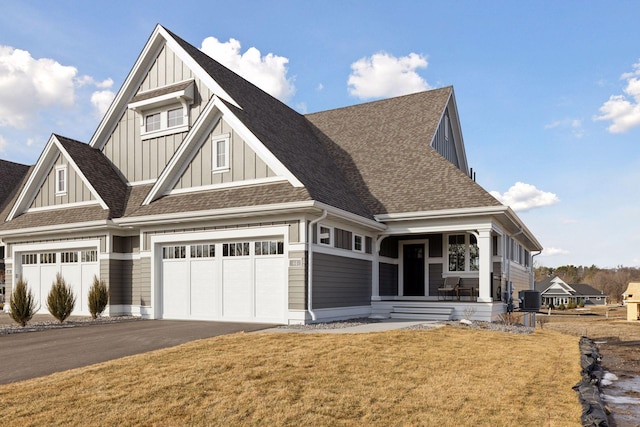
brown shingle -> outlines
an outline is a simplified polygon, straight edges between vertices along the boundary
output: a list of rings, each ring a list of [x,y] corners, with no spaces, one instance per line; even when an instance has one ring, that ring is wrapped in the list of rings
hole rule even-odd
[[[0,160],[0,212],[14,196],[21,182],[29,170],[29,166],[2,160]]]

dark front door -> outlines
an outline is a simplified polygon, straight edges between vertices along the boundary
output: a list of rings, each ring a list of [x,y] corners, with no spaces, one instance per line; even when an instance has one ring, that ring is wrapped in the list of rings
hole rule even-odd
[[[403,286],[404,290],[403,294],[406,296],[425,296],[425,244],[405,244],[403,247]]]

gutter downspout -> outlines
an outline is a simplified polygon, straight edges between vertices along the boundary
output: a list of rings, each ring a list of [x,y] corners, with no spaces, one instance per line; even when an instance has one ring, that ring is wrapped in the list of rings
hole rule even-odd
[[[543,251],[537,251],[539,252],[534,255],[533,253],[531,256],[531,270],[532,268],[531,275],[531,284],[530,288],[531,290],[535,290],[535,277],[534,262],[533,258],[536,256],[540,255],[542,252]]]
[[[313,274],[313,226],[327,217],[328,211],[325,209],[320,217],[316,219],[309,222],[308,227],[307,239],[308,241],[308,254],[307,258],[308,266],[308,272],[307,282],[308,286],[307,293],[308,291],[307,308],[308,311],[311,315],[312,321],[316,322],[316,316],[312,309],[312,306]]]

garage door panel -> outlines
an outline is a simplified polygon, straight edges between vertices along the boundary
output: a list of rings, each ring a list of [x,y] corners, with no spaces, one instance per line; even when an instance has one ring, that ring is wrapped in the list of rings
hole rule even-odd
[[[255,263],[255,317],[262,319],[268,319],[281,320],[284,314],[285,308],[285,291],[284,287],[285,279],[284,258],[256,258]]]
[[[32,291],[34,298],[36,302],[36,307],[40,306],[40,265],[22,265],[22,278],[27,284],[27,289]]]
[[[251,264],[250,259],[223,259],[222,295],[223,311],[223,317],[231,319],[251,319]]]
[[[162,270],[162,284],[163,282],[162,296],[163,318],[174,319],[183,319],[188,312],[188,265],[186,260],[182,259],[178,260],[164,260]]]
[[[82,301],[84,297],[82,294],[82,281],[81,266],[77,263],[72,264],[63,264],[61,267],[61,277],[66,281],[67,286],[71,287],[73,293],[76,299],[76,303],[74,309],[73,314],[80,314],[81,310]]]
[[[47,298],[52,286],[56,279],[56,276],[59,271],[59,267],[56,265],[45,265],[41,266],[40,277],[40,312],[48,313],[47,304]]]
[[[212,259],[205,259],[201,260],[191,260],[190,264],[191,292],[190,298],[191,302],[191,316],[200,319],[217,319],[218,315],[218,299],[216,296],[216,286],[217,270],[216,261]]]

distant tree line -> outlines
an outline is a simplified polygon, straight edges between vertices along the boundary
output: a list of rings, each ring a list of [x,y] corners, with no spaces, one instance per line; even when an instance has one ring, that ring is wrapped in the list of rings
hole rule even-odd
[[[604,269],[593,265],[589,267],[583,266],[566,265],[554,268],[542,266],[534,267],[535,281],[541,281],[548,277],[559,277],[568,284],[587,284],[598,290],[603,292],[607,297],[607,302],[612,303],[618,303],[622,301],[622,294],[627,288],[629,282],[640,282],[640,268],[619,266],[615,268],[608,268]]]

